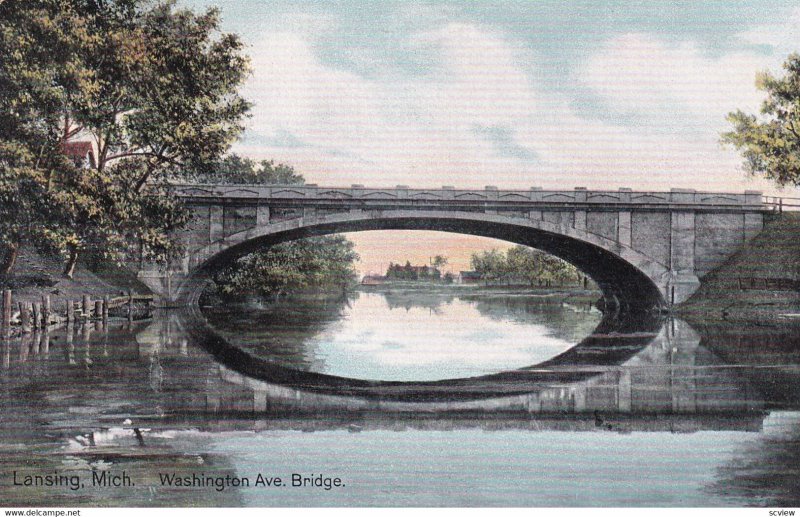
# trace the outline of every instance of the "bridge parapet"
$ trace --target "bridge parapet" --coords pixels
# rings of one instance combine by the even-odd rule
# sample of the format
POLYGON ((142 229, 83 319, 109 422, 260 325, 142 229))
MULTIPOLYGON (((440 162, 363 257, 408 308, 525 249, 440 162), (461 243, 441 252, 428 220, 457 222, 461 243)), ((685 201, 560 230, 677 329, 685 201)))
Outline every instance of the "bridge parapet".
POLYGON ((686 189, 673 189, 669 191, 635 191, 624 188, 616 190, 590 190, 580 187, 570 190, 545 190, 535 186, 527 190, 505 189, 489 186, 484 189, 458 189, 449 185, 438 189, 422 189, 399 186, 392 188, 372 188, 356 185, 349 188, 308 185, 246 185, 193 184, 174 186, 176 193, 185 199, 202 203, 232 201, 255 203, 266 201, 296 203, 344 203, 351 202, 374 203, 404 203, 408 202, 454 204, 494 204, 511 206, 532 204, 545 205, 562 205, 618 208, 625 205, 660 208, 672 207, 725 209, 730 208, 762 211, 767 208, 760 191, 748 191, 736 193, 701 191, 686 189))

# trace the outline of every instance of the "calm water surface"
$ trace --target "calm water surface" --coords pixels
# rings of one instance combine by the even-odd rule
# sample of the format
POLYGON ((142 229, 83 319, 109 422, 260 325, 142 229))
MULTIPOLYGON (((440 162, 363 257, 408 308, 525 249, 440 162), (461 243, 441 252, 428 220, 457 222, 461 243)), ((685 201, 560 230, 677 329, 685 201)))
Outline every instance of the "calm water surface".
POLYGON ((0 499, 8 505, 154 505, 285 506, 290 505, 689 506, 796 505, 800 503, 800 333, 792 328, 689 324, 676 320, 601 321, 600 315, 583 303, 565 303, 561 297, 511 293, 394 291, 361 293, 344 299, 307 299, 257 307, 208 308, 202 313, 163 313, 146 322, 82 326, 3 342, 0 352, 0 499), (164 475, 257 479, 257 474, 289 482, 293 473, 341 478, 345 486, 329 490, 319 487, 169 487, 161 483, 164 475), (13 472, 18 476, 54 474, 78 476, 85 488, 13 486, 13 472), (92 487, 92 472, 127 473, 134 487, 92 487))
POLYGON ((208 308, 204 311, 213 327, 232 343, 249 350, 266 359, 288 367, 349 378, 395 381, 420 381, 479 376, 537 364, 566 351, 592 332, 601 320, 600 312, 585 305, 579 308, 562 302, 561 297, 520 293, 482 294, 430 293, 421 289, 416 291, 363 292, 345 300, 315 299, 293 300, 268 307, 226 306, 208 308))

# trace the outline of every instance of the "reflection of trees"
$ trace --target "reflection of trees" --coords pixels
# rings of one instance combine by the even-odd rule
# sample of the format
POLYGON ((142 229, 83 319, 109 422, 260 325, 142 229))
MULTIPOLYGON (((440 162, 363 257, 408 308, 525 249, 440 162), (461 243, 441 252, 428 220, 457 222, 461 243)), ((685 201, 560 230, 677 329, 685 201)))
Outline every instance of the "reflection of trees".
POLYGON ((497 321, 512 321, 516 323, 542 325, 551 330, 553 336, 569 341, 574 341, 582 338, 591 333, 601 320, 600 314, 589 314, 589 307, 588 303, 585 312, 565 308, 563 298, 558 296, 548 297, 520 295, 495 295, 477 294, 460 296, 463 300, 472 302, 478 311, 484 316, 497 321))
POLYGON ((778 407, 797 407, 800 402, 800 372, 796 367, 800 362, 800 328, 793 326, 762 326, 730 322, 711 324, 692 322, 693 326, 701 336, 703 345, 710 349, 727 363, 757 367, 741 369, 747 374, 749 380, 778 407))
POLYGON ((352 299, 357 299, 358 293, 347 294, 288 297, 272 303, 263 305, 248 304, 215 306, 204 310, 204 315, 211 326, 223 337, 231 343, 282 365, 303 370, 312 368, 315 358, 312 352, 305 345, 308 339, 316 335, 328 326, 340 320, 345 309, 352 299))
POLYGON ((748 443, 735 452, 735 457, 726 464, 717 469, 717 480, 707 488, 709 492, 738 501, 746 500, 760 506, 798 506, 800 502, 800 477, 796 474, 800 463, 800 423, 796 416, 791 417, 777 416, 779 429, 772 433, 767 430, 757 441, 748 443))
POLYGON ((413 308, 421 308, 430 310, 437 314, 442 305, 449 305, 457 297, 453 293, 435 292, 430 292, 423 290, 404 290, 392 290, 381 292, 390 310, 399 309, 403 309, 407 311, 413 308))
POLYGON ((591 307, 590 303, 576 309, 564 307, 564 296, 538 296, 521 293, 495 293, 487 291, 461 293, 449 291, 438 292, 425 289, 416 290, 408 289, 392 289, 380 292, 384 297, 390 310, 399 309, 409 310, 413 308, 422 308, 437 313, 443 305, 448 305, 457 299, 470 303, 484 316, 496 321, 510 321, 520 324, 535 324, 547 327, 555 337, 569 341, 575 341, 586 336, 597 326, 601 318, 599 314, 589 314, 591 307))

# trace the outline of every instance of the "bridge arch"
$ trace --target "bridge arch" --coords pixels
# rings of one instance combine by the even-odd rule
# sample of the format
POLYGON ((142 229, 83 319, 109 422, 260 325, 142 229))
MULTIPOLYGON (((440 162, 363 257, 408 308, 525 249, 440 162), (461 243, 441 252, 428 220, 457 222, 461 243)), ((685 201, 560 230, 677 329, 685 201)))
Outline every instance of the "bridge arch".
POLYGON ((196 249, 187 254, 182 265, 182 274, 173 275, 169 295, 176 302, 194 304, 213 272, 229 264, 235 259, 262 248, 284 242, 309 237, 338 233, 377 230, 432 230, 494 238, 539 249, 573 264, 594 280, 602 290, 607 303, 627 311, 648 310, 665 306, 670 282, 670 273, 666 267, 628 246, 582 229, 555 224, 551 222, 477 212, 418 210, 388 210, 384 211, 358 211, 320 216, 302 217, 261 225, 230 235, 223 239, 196 249))

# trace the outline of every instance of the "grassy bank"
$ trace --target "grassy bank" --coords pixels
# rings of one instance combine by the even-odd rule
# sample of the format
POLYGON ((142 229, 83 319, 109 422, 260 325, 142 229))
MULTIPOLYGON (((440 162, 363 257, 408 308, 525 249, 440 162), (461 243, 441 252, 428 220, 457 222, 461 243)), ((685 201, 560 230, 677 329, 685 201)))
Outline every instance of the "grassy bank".
POLYGON ((71 280, 62 276, 63 262, 57 257, 48 257, 44 256, 24 247, 12 272, 9 276, 0 276, 0 289, 12 289, 14 303, 40 301, 43 294, 50 295, 56 311, 66 304, 66 300, 77 300, 87 293, 95 300, 107 295, 111 297, 125 294, 130 290, 137 294, 149 294, 149 289, 137 279, 132 272, 112 264, 104 264, 92 267, 79 262, 71 280))
POLYGON ((794 322, 800 325, 800 291, 795 287, 800 281, 800 213, 790 212, 767 222, 763 231, 721 266, 703 278, 701 288, 675 311, 678 315, 688 320, 717 321, 738 321, 770 323, 794 322))

